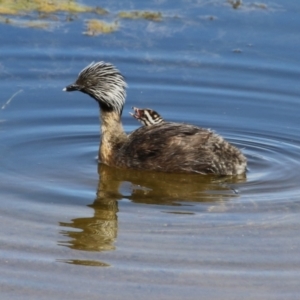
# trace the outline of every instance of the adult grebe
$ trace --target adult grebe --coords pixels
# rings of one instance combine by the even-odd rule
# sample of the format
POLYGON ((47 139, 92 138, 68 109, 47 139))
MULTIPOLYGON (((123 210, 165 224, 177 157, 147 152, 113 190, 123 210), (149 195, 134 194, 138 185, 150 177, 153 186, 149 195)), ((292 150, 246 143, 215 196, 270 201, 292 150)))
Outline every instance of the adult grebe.
POLYGON ((99 158, 102 163, 119 168, 126 168, 167 172, 231 175, 243 174, 246 170, 247 161, 245 157, 238 149, 210 130, 191 125, 168 122, 163 122, 150 126, 143 126, 126 136, 121 121, 121 117, 126 95, 126 84, 122 75, 111 63, 97 62, 89 65, 80 72, 75 83, 70 85, 62 90, 67 91, 80 91, 89 95, 97 101, 100 107, 101 131, 101 141, 99 151, 99 158))

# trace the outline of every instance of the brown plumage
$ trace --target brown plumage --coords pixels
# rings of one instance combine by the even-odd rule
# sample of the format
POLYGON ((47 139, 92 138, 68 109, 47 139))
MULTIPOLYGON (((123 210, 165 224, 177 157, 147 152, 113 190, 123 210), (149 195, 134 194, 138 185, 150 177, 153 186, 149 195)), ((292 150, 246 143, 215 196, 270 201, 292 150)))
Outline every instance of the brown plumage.
POLYGON ((121 121, 121 117, 126 95, 126 84, 123 77, 115 67, 109 63, 99 62, 89 65, 81 71, 75 83, 66 87, 63 91, 72 91, 79 90, 91 96, 99 103, 102 126, 101 144, 99 150, 99 157, 102 163, 120 168, 126 168, 167 172, 231 175, 241 174, 245 172, 247 163, 244 155, 236 148, 230 144, 221 137, 210 130, 191 125, 177 123, 165 122, 141 127, 127 136, 124 132, 121 121))

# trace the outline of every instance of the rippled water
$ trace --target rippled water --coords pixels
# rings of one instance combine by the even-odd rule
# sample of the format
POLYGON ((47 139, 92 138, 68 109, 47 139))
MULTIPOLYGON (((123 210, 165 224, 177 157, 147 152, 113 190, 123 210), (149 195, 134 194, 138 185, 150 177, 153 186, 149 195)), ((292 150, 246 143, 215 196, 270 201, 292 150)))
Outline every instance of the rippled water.
MULTIPOLYGON (((162 22, 142 20, 119 20, 119 31, 107 35, 83 36, 85 19, 96 17, 92 14, 80 14, 70 23, 62 22, 66 13, 56 13, 57 25, 49 30, 24 28, 1 23, 0 74, 0 157, 1 299, 70 299, 133 299, 234 299, 297 299, 299 292, 300 260, 299 256, 300 200, 299 74, 299 5, 296 0, 281 2, 266 1, 264 5, 245 0, 240 8, 234 9, 225 1, 166 1, 153 1, 146 4, 105 0, 101 5, 111 13, 103 18, 113 21, 118 10, 147 9, 163 12, 162 22), (62 88, 73 81, 80 70, 93 60, 103 60, 113 62, 125 76, 129 86, 122 121, 128 133, 140 125, 128 114, 132 106, 154 108, 167 120, 190 123, 213 129, 241 149, 247 157, 249 164, 246 176, 236 178, 122 171, 97 164, 96 158, 99 140, 98 106, 92 99, 80 93, 63 93, 62 88)), ((90 5, 100 5, 95 1, 84 1, 90 5)))

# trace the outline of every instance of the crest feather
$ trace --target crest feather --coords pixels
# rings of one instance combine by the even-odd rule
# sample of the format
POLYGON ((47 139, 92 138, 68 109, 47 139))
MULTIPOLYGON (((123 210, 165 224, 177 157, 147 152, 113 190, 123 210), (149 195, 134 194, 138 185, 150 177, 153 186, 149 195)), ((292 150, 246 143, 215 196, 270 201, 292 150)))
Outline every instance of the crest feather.
POLYGON ((76 83, 83 88, 80 89, 89 95, 99 102, 101 108, 104 109, 114 110, 121 114, 124 106, 126 95, 126 89, 127 85, 122 75, 118 69, 113 65, 103 61, 98 62, 93 62, 83 69, 79 74, 76 83))

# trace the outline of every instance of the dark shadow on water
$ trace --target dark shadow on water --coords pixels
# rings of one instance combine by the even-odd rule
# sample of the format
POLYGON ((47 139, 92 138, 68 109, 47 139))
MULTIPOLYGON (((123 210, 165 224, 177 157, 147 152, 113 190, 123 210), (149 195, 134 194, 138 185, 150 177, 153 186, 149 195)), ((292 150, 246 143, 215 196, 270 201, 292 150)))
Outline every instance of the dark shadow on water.
POLYGON ((109 267, 110 265, 106 263, 99 261, 93 260, 89 260, 71 259, 58 259, 55 261, 59 262, 76 265, 85 266, 102 267, 109 267))
MULTIPOLYGON (((233 177, 207 176, 180 174, 155 173, 132 170, 123 170, 112 168, 101 164, 98 166, 99 180, 96 199, 89 207, 94 208, 94 214, 92 217, 78 218, 71 220, 71 222, 60 222, 60 226, 67 228, 60 233, 70 239, 67 241, 61 241, 57 244, 73 249, 87 251, 98 251, 96 252, 115 250, 115 241, 118 231, 118 201, 122 199, 127 199, 136 203, 175 206, 193 205, 191 203, 222 203, 238 196, 235 185, 246 181, 246 176, 233 177), (125 182, 130 184, 130 192, 124 192, 121 185, 125 182)), ((78 260, 70 259, 68 260, 59 260, 68 263, 78 264, 78 260)), ((95 261, 94 265, 101 265, 104 263, 95 261)), ((186 212, 187 217, 194 212, 186 212)), ((175 211, 169 213, 181 213, 175 211)), ((86 264, 84 260, 82 264, 86 264)))

